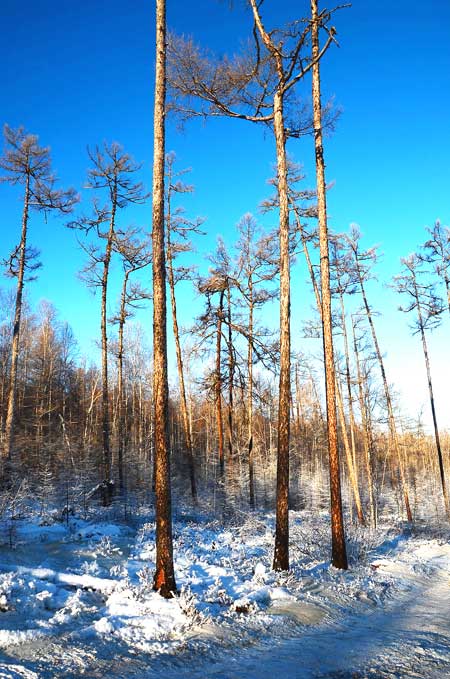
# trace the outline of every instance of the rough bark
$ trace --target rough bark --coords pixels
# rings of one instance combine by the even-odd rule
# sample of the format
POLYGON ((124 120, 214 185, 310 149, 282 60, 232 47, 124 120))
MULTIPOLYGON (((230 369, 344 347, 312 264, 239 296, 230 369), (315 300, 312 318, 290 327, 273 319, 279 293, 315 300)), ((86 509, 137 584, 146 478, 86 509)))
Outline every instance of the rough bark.
POLYGON ((169 434, 166 316, 166 296, 164 194, 165 154, 166 40, 166 13, 165 0, 156 0, 156 64, 154 110, 153 197, 153 226, 152 230, 153 274, 153 338, 154 360, 153 389, 155 430, 154 435, 155 462, 156 558, 156 569, 154 577, 154 589, 167 599, 175 595, 176 589, 173 558, 169 434))
POLYGON ((328 446, 329 454, 331 505, 332 556, 332 562, 335 567, 348 569, 342 508, 339 455, 337 429, 335 384, 336 384, 333 345, 330 282, 328 229, 327 224, 325 170, 322 135, 322 128, 319 53, 319 34, 317 0, 311 0, 312 24, 311 32, 313 64, 312 71, 312 87, 314 130, 316 169, 320 256, 321 285, 322 319, 326 392, 328 446))
POLYGON ((289 249, 289 219, 287 169, 283 112, 283 97, 281 92, 276 92, 274 100, 274 129, 276 145, 279 201, 280 276, 280 367, 278 413, 277 481, 276 516, 276 528, 275 545, 273 566, 274 570, 289 570, 289 521, 288 517, 289 495, 289 456, 290 434, 290 403, 291 399, 290 376, 290 272, 289 249))

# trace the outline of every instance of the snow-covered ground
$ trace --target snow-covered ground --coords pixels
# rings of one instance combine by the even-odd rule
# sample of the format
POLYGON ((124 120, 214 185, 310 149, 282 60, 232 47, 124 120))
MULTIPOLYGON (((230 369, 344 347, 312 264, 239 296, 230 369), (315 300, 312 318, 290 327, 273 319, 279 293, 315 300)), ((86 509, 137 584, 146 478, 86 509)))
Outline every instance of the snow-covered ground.
POLYGON ((287 677, 427 677, 450 677, 450 533, 417 527, 413 530, 383 526, 376 531, 349 528, 348 535, 351 569, 345 573, 332 568, 329 561, 329 520, 326 513, 291 512, 291 571, 287 574, 271 572, 274 520, 273 514, 243 514, 225 527, 204 513, 179 513, 174 524, 176 574, 180 596, 167 602, 151 590, 155 557, 153 517, 135 515, 132 522, 71 519, 69 525, 56 522, 44 525, 28 520, 15 526, 12 544, 0 547, 0 677, 179 677, 273 679, 275 672, 287 677))

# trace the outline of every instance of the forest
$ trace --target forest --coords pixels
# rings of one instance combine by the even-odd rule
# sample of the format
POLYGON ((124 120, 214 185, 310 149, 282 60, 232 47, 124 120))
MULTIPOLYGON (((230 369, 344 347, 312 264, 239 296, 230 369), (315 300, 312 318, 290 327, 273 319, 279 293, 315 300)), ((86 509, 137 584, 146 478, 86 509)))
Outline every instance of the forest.
MULTIPOLYGON (((4 275, 0 295, 0 677, 268 677, 281 670, 288 677, 445 677, 450 675, 449 571, 450 567, 450 439, 440 381, 445 372, 435 339, 445 342, 450 311, 450 227, 431 209, 416 241, 402 231, 396 272, 387 276, 377 232, 367 233, 353 221, 352 204, 346 208, 346 228, 333 219, 339 187, 328 171, 328 153, 347 113, 332 95, 342 84, 327 80, 327 67, 341 47, 340 33, 354 10, 349 4, 327 9, 314 0, 279 9, 273 0, 253 0, 213 9, 226 25, 246 17, 242 42, 227 54, 170 26, 171 2, 155 0, 146 48, 151 54, 152 79, 140 84, 154 97, 146 113, 153 129, 137 155, 112 136, 78 148, 77 166, 87 168, 72 185, 59 176, 60 151, 37 129, 4 121, 0 173, 0 195, 4 211, 0 257, 4 275), (270 152, 269 172, 245 211, 226 232, 197 211, 195 143, 219 120, 227 127, 220 144, 250 130, 270 152), (414 342, 413 368, 427 412, 411 412, 417 399, 407 403, 390 373, 393 353, 406 354, 414 342), (408 327, 411 345, 388 345, 385 299, 394 300, 393 330, 408 327), (191 160, 171 149, 191 133, 194 139, 191 160), (39 286, 49 258, 57 272, 48 291, 39 286), (65 318, 72 308, 80 315, 75 328, 65 318), (303 152, 310 158, 307 172, 301 160, 303 152)), ((233 213, 233 177, 222 191, 220 211, 233 213)))

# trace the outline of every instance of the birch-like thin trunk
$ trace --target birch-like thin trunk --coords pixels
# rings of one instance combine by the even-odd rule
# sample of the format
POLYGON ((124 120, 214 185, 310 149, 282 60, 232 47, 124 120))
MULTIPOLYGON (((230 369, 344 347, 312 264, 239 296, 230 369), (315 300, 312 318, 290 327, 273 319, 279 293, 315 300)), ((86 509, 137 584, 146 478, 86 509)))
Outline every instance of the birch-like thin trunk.
POLYGON ((156 59, 154 117, 153 194, 153 216, 152 241, 153 263, 153 338, 154 360, 153 389, 154 411, 155 481, 156 541, 156 569, 154 577, 154 589, 167 599, 175 595, 176 589, 173 558, 169 433, 168 404, 168 385, 166 315, 166 288, 164 218, 165 131, 166 67, 166 13, 165 0, 156 0, 156 59))
POLYGON ((339 451, 338 447, 335 388, 336 384, 333 345, 330 282, 328 229, 327 224, 325 172, 323 149, 319 58, 319 34, 317 0, 311 0, 312 23, 311 27, 312 57, 315 62, 312 68, 312 89, 317 190, 321 276, 321 290, 323 335, 326 393, 328 442, 330 473, 332 549, 333 566, 344 569, 348 568, 345 539, 342 507, 340 473, 339 451))

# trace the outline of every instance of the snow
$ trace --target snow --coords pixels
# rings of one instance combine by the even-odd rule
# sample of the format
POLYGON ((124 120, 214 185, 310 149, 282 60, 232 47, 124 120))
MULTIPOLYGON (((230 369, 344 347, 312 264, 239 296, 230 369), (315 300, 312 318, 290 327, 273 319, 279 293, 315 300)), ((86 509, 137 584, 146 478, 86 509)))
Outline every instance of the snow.
POLYGON ((94 676, 100 665, 110 677, 122 676, 111 658, 121 658, 123 676, 158 676, 154 660, 152 674, 139 673, 149 658, 159 659, 162 676, 205 676, 205 662, 214 657, 215 667, 207 677, 272 677, 277 668, 269 653, 276 647, 275 661, 285 664, 285 676, 292 676, 293 657, 301 659, 304 676, 353 676, 334 672, 369 672, 367 662, 380 676, 446 677, 450 672, 450 533, 386 526, 374 531, 348 528, 351 569, 343 573, 330 565, 328 516, 291 511, 291 572, 279 574, 271 570, 274 518, 272 514, 242 514, 241 521, 225 528, 217 521, 200 513, 179 518, 174 525, 176 575, 180 596, 166 601, 151 589, 155 555, 155 526, 151 516, 134 517, 133 526, 117 520, 96 522, 72 519, 69 525, 39 526, 37 522, 18 522, 14 549, 0 547, 0 677, 49 677, 55 656, 63 668, 76 664, 78 675, 94 676), (230 670, 230 657, 238 658, 247 673, 230 670), (388 663, 401 667, 400 674, 383 674, 388 663), (182 671, 176 663, 185 656, 182 671), (262 673, 258 653, 266 668, 262 673))

